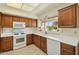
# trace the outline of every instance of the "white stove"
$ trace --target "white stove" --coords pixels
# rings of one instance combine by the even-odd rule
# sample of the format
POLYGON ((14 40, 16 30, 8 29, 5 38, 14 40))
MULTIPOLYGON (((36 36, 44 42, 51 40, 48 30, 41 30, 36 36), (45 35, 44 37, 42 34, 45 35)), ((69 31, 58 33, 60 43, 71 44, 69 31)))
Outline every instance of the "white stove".
POLYGON ((16 49, 26 46, 26 35, 24 34, 20 35, 22 34, 18 35, 14 35, 13 38, 13 49, 16 49))
MULTIPOLYGON (((13 32, 13 49, 16 49, 21 48, 26 46, 26 33, 25 35, 26 31, 25 33, 25 28, 21 27, 23 28, 19 27, 19 28, 15 26, 14 25, 13 32)), ((23 23, 21 24, 19 25, 23 25, 25 27, 23 23)), ((16 23, 16 25, 18 24, 20 23, 16 23)), ((14 22, 14 24, 15 24, 15 23, 14 22)))

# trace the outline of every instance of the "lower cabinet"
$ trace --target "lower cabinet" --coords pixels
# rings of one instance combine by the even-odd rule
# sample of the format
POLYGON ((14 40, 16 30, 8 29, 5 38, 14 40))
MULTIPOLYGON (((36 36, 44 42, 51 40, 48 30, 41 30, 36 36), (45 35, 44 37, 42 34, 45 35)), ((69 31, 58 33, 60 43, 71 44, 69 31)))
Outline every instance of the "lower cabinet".
POLYGON ((36 46, 40 48, 40 36, 34 34, 33 37, 33 42, 36 46))
POLYGON ((34 34, 33 37, 33 43, 43 51, 46 53, 47 53, 47 39, 44 37, 37 35, 34 34))
POLYGON ((60 42, 57 41, 52 39, 47 39, 47 54, 50 55, 60 55, 60 42))
POLYGON ((76 50, 75 52, 75 46, 74 46, 67 44, 61 42, 60 44, 61 48, 60 49, 61 55, 75 55, 76 50))
POLYGON ((47 39, 44 37, 40 37, 40 47, 46 54, 47 52, 47 39))
POLYGON ((27 41, 26 45, 29 45, 33 43, 33 35, 31 34, 29 34, 25 37, 27 38, 26 42, 27 41))
POLYGON ((0 52, 4 52, 9 51, 13 49, 13 37, 4 37, 0 39, 0 52))
MULTIPOLYGON (((47 54, 50 55, 75 55, 76 53, 76 47, 71 45, 60 42, 52 39, 48 39, 44 37, 37 35, 33 34, 29 34, 28 36, 27 34, 27 45, 34 44, 43 51, 47 54)), ((78 50, 79 52, 79 47, 78 50)), ((9 42, 8 44, 10 44, 9 42)))
POLYGON ((1 51, 1 37, 0 39, 0 53, 1 51))

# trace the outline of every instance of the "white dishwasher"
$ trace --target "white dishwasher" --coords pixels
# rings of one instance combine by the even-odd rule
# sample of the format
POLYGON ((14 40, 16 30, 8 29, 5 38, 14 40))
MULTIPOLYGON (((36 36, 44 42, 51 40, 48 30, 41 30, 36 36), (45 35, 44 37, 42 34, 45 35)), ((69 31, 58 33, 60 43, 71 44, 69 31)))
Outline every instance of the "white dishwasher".
POLYGON ((52 39, 47 39, 47 51, 48 55, 60 55, 60 42, 56 41, 52 39))

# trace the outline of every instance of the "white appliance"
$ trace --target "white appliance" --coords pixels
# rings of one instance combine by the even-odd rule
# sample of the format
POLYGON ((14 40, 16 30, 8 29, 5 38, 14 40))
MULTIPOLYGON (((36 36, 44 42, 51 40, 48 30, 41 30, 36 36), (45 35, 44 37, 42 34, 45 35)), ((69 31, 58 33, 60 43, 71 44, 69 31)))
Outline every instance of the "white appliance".
POLYGON ((47 39, 47 51, 48 55, 60 55, 60 42, 50 39, 47 39))
POLYGON ((25 24, 26 26, 25 22, 13 22, 13 28, 25 28, 25 24))
POLYGON ((13 49, 16 49, 21 48, 26 46, 26 35, 25 32, 26 34, 25 27, 25 23, 21 22, 13 22, 13 49))
POLYGON ((16 32, 13 37, 13 49, 16 49, 21 48, 26 46, 26 38, 25 34, 20 34, 20 33, 16 35, 15 36, 16 32))

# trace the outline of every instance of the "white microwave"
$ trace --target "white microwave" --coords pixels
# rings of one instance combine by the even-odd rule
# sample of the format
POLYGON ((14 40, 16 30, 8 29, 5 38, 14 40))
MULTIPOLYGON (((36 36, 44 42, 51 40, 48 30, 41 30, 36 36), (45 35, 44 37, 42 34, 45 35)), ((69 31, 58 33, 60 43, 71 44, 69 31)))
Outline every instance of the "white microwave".
POLYGON ((13 22, 13 28, 25 28, 25 24, 26 26, 25 22, 13 22))

